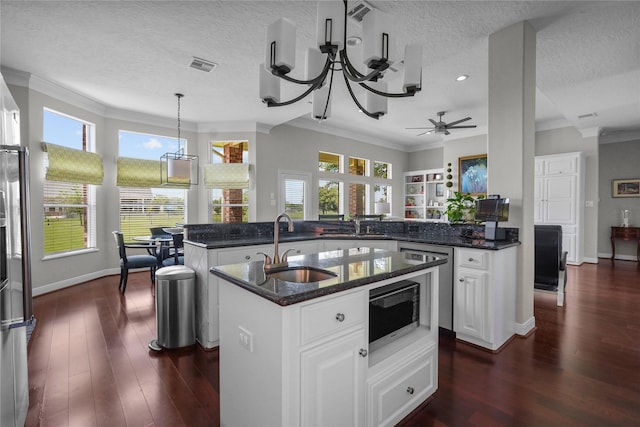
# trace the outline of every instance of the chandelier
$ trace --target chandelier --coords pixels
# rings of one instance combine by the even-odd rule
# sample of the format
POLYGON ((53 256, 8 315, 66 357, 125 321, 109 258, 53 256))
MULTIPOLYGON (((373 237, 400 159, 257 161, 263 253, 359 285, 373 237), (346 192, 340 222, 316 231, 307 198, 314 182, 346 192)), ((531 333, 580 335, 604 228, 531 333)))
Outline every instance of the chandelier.
POLYGON ((313 117, 320 120, 326 119, 330 116, 331 96, 335 71, 341 71, 350 97, 362 113, 372 118, 377 119, 387 113, 387 98, 398 98, 414 96, 421 89, 422 71, 422 45, 409 45, 405 46, 403 93, 387 93, 387 83, 384 79, 385 73, 394 62, 393 16, 372 8, 362 19, 362 46, 363 62, 366 66, 366 71, 361 73, 351 61, 347 52, 348 41, 361 39, 356 37, 347 37, 347 19, 348 13, 347 0, 343 0, 343 5, 334 1, 318 1, 317 26, 317 48, 313 47, 308 48, 306 54, 306 67, 304 79, 293 78, 288 74, 295 68, 295 24, 287 18, 281 18, 267 27, 265 61, 260 67, 260 98, 269 107, 290 105, 303 99, 312 93, 313 117), (286 101, 280 101, 280 86, 281 80, 309 87, 298 96, 286 101), (360 102, 353 91, 352 84, 357 84, 367 90, 364 105, 360 102))
POLYGON ((182 146, 182 142, 180 128, 181 123, 180 114, 181 99, 184 95, 180 93, 175 93, 177 100, 177 130, 178 150, 175 152, 170 152, 166 153, 161 156, 161 184, 172 186, 189 186, 193 184, 198 185, 198 170, 199 160, 198 156, 189 155, 185 154, 182 146))

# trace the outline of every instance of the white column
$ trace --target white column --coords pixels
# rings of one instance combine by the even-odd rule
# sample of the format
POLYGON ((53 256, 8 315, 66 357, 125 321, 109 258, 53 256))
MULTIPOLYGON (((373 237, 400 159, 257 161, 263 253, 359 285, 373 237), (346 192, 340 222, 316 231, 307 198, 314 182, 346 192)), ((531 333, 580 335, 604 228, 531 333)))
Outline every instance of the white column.
POLYGON ((536 37, 535 30, 527 21, 518 23, 492 34, 489 38, 488 135, 488 194, 499 194, 510 199, 510 218, 507 226, 519 228, 521 245, 518 251, 516 297, 516 333, 525 334, 535 327, 533 307, 534 259, 533 199, 535 126, 535 99, 536 37))

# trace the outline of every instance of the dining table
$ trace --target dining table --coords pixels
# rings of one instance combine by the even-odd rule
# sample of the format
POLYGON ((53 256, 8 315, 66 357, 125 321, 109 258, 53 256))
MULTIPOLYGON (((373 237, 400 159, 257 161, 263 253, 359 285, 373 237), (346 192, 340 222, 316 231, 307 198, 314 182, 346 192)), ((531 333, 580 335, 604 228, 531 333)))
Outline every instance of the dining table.
POLYGON ((144 243, 148 246, 147 250, 149 254, 155 256, 158 260, 158 265, 160 266, 163 260, 168 256, 169 250, 173 243, 173 237, 169 234, 165 235, 157 235, 135 236, 131 238, 135 241, 144 243))

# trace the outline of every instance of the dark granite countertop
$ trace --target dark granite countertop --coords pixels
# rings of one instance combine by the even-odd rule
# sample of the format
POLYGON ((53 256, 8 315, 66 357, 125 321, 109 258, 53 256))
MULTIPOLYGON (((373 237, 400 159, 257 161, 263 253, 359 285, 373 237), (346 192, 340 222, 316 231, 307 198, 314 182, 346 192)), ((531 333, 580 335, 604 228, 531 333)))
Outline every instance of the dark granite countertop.
POLYGON ((419 255, 362 247, 354 249, 328 251, 315 254, 293 256, 289 258, 289 267, 306 266, 329 271, 337 275, 333 278, 317 282, 303 283, 294 283, 268 277, 264 270, 262 261, 211 267, 211 273, 282 306, 293 304, 410 273, 446 263, 448 258, 429 255, 419 255))
MULTIPOLYGON (((367 240, 392 240, 417 243, 432 244, 480 249, 497 250, 519 245, 519 241, 488 241, 480 237, 465 237, 453 235, 432 235, 421 233, 380 233, 355 235, 351 233, 329 233, 297 232, 292 233, 280 232, 279 243, 322 239, 343 240, 361 240, 365 246, 367 240)), ((265 235, 256 235, 254 236, 240 236, 208 237, 192 239, 188 238, 186 242, 209 249, 218 249, 247 246, 252 245, 273 244, 273 236, 265 235)))

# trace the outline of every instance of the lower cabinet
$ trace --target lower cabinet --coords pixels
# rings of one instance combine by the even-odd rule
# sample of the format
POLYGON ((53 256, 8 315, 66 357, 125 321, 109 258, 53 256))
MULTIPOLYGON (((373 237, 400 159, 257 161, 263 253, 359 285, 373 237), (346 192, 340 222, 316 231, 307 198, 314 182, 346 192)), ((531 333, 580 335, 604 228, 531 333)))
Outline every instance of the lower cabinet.
POLYGON ((455 248, 454 297, 454 330, 458 339, 492 350, 497 350, 515 334, 516 275, 517 247, 512 247, 501 250, 490 250, 455 248))
POLYGON ((342 250, 363 247, 368 247, 387 250, 397 250, 397 241, 393 240, 373 240, 375 239, 361 240, 352 239, 350 240, 339 240, 327 239, 323 241, 325 251, 342 250))
POLYGON ((394 426, 437 389, 437 349, 435 348, 423 349, 410 357, 406 362, 399 366, 395 366, 369 379, 367 392, 369 413, 365 425, 370 426, 394 426))
POLYGON ((352 333, 332 339, 329 343, 306 350, 301 353, 301 426, 356 426, 363 425, 364 407, 364 390, 367 362, 366 356, 367 348, 367 342, 364 327, 352 333))

